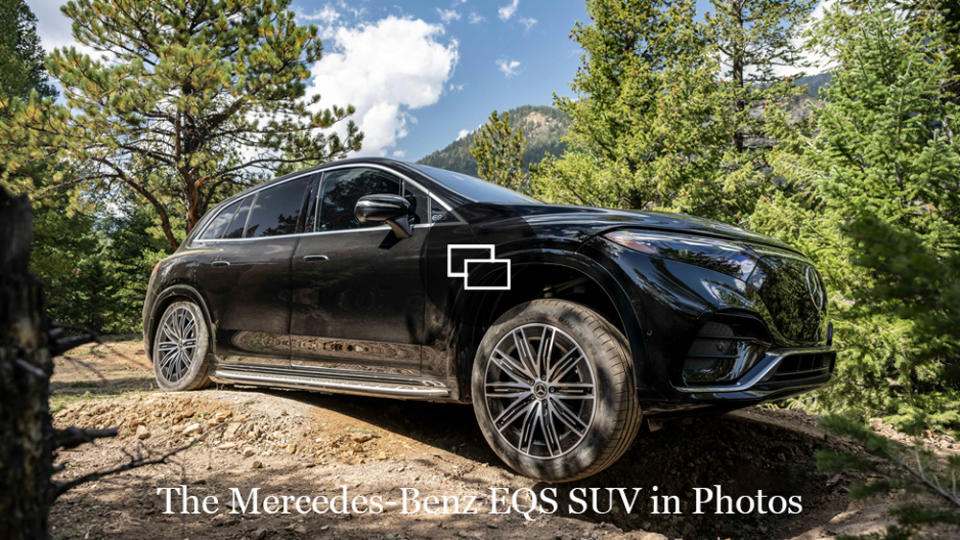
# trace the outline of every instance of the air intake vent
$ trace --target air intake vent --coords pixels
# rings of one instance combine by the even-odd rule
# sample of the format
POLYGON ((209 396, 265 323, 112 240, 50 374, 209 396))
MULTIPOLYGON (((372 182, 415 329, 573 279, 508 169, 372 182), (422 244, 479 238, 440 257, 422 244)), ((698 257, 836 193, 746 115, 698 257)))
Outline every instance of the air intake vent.
POLYGON ((763 358, 770 345, 767 335, 760 323, 752 319, 744 317, 724 317, 714 319, 704 324, 688 351, 683 366, 682 376, 685 385, 692 385, 723 382, 734 382, 763 358))

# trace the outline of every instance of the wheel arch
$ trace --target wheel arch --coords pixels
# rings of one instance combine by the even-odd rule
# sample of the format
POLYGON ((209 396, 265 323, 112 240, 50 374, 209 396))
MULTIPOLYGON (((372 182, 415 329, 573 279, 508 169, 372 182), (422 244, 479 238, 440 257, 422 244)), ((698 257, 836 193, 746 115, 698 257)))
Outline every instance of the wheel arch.
POLYGON ((636 374, 642 373, 639 364, 645 356, 643 338, 638 317, 626 292, 609 272, 596 262, 582 254, 566 250, 545 250, 541 249, 503 254, 511 260, 512 272, 510 291, 487 291, 477 297, 460 292, 456 304, 457 319, 455 340, 456 377, 462 400, 470 400, 470 375, 477 348, 486 331, 503 313, 524 302, 542 298, 554 298, 576 302, 597 312, 621 332, 626 339, 636 374))
POLYGON ((152 362, 153 342, 159 322, 160 316, 169 305, 179 299, 184 299, 195 302, 200 308, 209 332, 209 351, 215 354, 215 326, 208 305, 200 292, 192 286, 184 283, 177 283, 166 287, 155 297, 144 334, 147 358, 152 362))

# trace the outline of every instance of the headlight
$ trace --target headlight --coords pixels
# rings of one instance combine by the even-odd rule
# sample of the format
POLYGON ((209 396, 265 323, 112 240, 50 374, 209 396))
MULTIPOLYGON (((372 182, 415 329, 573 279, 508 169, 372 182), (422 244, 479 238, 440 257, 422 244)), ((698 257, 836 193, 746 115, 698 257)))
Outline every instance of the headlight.
POLYGON ((629 230, 616 230, 603 234, 604 238, 624 247, 651 255, 695 265, 729 275, 745 281, 756 267, 757 259, 750 251, 743 247, 723 240, 677 234, 668 234, 629 230))

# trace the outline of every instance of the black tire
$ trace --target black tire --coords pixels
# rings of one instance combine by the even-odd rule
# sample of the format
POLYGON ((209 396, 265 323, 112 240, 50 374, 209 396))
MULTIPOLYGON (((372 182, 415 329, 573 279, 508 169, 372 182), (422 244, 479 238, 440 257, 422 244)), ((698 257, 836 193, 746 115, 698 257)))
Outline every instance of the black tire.
POLYGON ((167 391, 186 391, 200 389, 210 384, 209 372, 212 364, 209 357, 209 331, 201 308, 194 302, 187 300, 179 300, 168 305, 161 316, 153 339, 152 354, 155 378, 160 389, 167 391), (184 318, 190 317, 194 324, 191 331, 185 332, 182 339, 168 333, 166 325, 175 325, 184 318), (177 355, 172 355, 171 341, 179 341, 177 355), (185 362, 180 352, 189 357, 189 362, 185 362), (192 338, 193 348, 184 344, 189 343, 192 338))
POLYGON ((633 443, 642 422, 631 358, 623 335, 599 314, 581 305, 564 300, 538 299, 516 306, 505 313, 487 330, 476 353, 471 380, 474 411, 484 436, 497 455, 514 470, 527 476, 550 482, 565 482, 592 476, 616 462, 633 443), (571 389, 589 386, 593 387, 582 391, 594 394, 589 425, 585 420, 591 398, 571 396, 571 389), (522 348, 528 352, 526 366, 533 366, 521 373, 516 369, 524 357, 516 352, 522 348), (576 360, 573 368, 566 367, 565 359, 579 354, 588 360, 576 360), (537 412, 518 413, 524 418, 510 419, 521 405, 537 412), (538 374, 532 385, 527 382, 534 371, 538 374), (525 397, 524 385, 530 385, 529 397, 525 397), (513 404, 528 399, 537 400, 519 405, 513 404), (520 346, 524 335, 527 339, 525 348, 520 346), (562 413, 558 400, 567 405, 562 413), (567 411, 576 413, 570 422, 567 411), (593 377, 591 382, 578 381, 593 377), (568 430, 562 437, 556 434, 568 430), (497 360, 492 359, 496 348, 497 360))

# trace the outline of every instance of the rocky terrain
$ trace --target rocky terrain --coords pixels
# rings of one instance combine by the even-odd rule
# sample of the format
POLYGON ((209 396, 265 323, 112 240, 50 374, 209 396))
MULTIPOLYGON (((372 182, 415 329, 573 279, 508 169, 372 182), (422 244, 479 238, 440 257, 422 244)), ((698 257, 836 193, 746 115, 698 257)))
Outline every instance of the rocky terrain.
MULTIPOLYGON (((133 456, 158 456, 187 446, 163 464, 142 467, 86 483, 62 496, 50 516, 54 538, 315 538, 414 538, 438 536, 448 538, 659 538, 670 537, 816 538, 881 530, 890 521, 885 512, 896 499, 851 503, 845 492, 858 478, 817 473, 812 455, 817 448, 854 448, 820 431, 812 417, 794 411, 751 409, 729 415, 665 424, 660 430, 642 432, 636 444, 620 462, 597 477, 571 484, 547 485, 514 474, 499 461, 482 438, 469 406, 228 387, 172 395, 154 390, 150 366, 137 341, 123 341, 87 348, 57 360, 52 403, 56 426, 118 427, 119 436, 63 452, 57 460, 66 467, 56 478, 62 481, 123 464, 133 456), (803 511, 795 514, 751 511, 744 515, 717 515, 712 504, 696 515, 693 488, 718 489, 726 496, 755 500, 758 490, 767 496, 799 496, 803 511), (677 495, 680 513, 654 513, 651 495, 677 495), (625 488, 628 499, 641 487, 632 512, 627 512, 619 491, 606 488, 625 488), (549 510, 549 498, 556 504, 556 512, 539 512, 529 496, 545 493, 539 505, 549 510), (287 512, 267 501, 270 495, 289 498, 287 512), (218 499, 215 510, 211 502, 205 513, 201 502, 212 495, 218 499), (297 511, 295 498, 304 497, 305 513, 297 511), (182 485, 190 496, 184 514, 182 485)), ((937 443, 940 452, 959 453, 960 444, 944 438, 937 443)))

